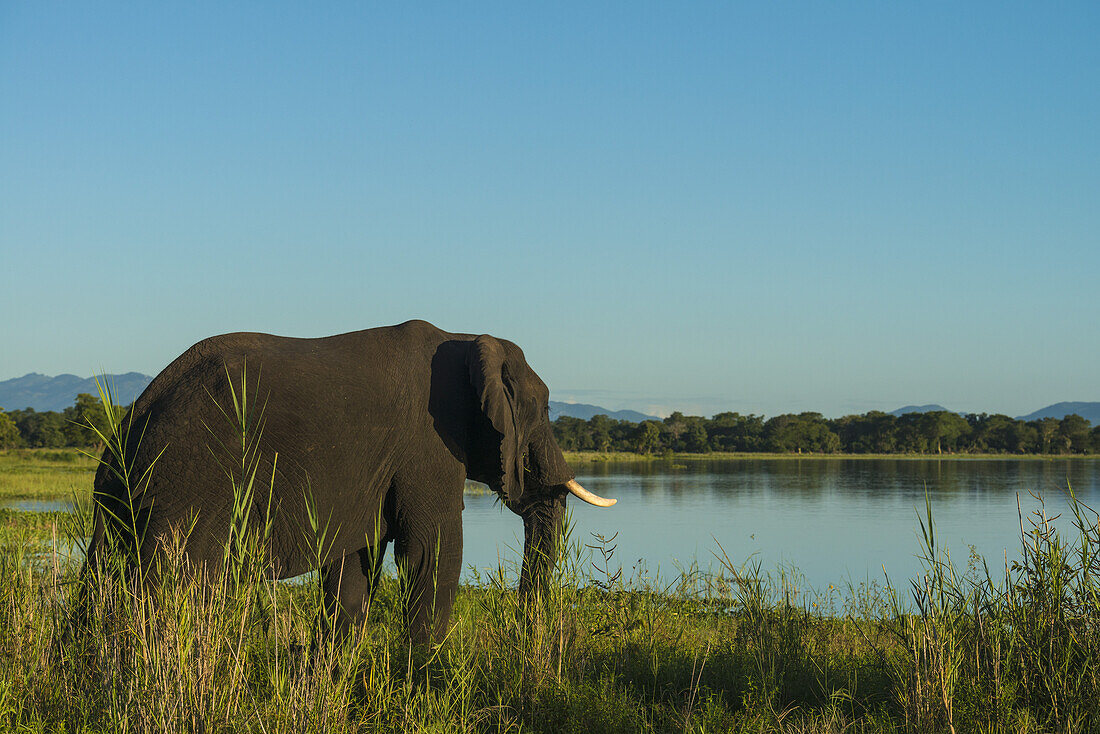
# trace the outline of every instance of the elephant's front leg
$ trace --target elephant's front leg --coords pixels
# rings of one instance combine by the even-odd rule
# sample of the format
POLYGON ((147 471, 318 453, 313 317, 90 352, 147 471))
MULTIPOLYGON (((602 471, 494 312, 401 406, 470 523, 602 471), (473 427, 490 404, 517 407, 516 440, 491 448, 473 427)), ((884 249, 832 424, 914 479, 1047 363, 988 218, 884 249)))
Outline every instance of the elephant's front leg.
POLYGON ((463 544, 461 515, 462 505, 460 495, 455 502, 448 502, 442 507, 430 502, 410 508, 401 519, 402 529, 395 542, 395 557, 402 581, 409 637, 414 642, 420 643, 442 639, 446 632, 457 589, 461 569, 463 544))

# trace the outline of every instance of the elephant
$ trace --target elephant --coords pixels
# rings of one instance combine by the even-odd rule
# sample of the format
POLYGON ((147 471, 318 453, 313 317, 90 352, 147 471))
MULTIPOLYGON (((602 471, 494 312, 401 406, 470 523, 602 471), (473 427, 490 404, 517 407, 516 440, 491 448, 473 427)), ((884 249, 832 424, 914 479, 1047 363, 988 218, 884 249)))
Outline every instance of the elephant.
POLYGON ((439 638, 447 628, 461 570, 463 490, 466 478, 487 484, 524 523, 524 552, 519 583, 521 596, 539 591, 553 565, 568 495, 602 507, 616 503, 586 491, 576 480, 552 434, 548 409, 549 391, 514 343, 485 334, 448 333, 422 320, 400 324, 319 338, 291 338, 259 333, 232 333, 201 340, 176 359, 153 380, 122 419, 121 457, 106 449, 94 480, 94 530, 87 554, 90 562, 123 537, 140 551, 138 565, 148 565, 175 527, 188 530, 183 551, 188 562, 212 568, 223 562, 234 512, 234 498, 226 467, 240 462, 241 438, 231 419, 237 400, 248 400, 255 425, 250 448, 257 463, 250 518, 270 523, 264 547, 276 579, 318 570, 325 605, 335 626, 347 630, 363 619, 389 543, 407 584, 406 619, 409 638, 419 643, 439 638), (320 549, 309 533, 311 517, 326 530, 320 549))

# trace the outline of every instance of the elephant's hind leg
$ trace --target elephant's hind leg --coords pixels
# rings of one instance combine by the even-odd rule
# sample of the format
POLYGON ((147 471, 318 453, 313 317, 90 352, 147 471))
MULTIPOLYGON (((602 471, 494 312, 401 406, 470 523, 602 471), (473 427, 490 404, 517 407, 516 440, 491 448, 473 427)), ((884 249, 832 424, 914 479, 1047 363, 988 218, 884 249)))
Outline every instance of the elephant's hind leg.
POLYGON ((399 535, 395 547, 396 560, 403 582, 409 638, 415 642, 440 641, 445 634, 456 594, 462 559, 462 532, 461 509, 455 512, 436 515, 429 521, 413 524, 406 533, 399 535))
POLYGON ((387 543, 383 540, 375 547, 367 547, 339 558, 321 571, 320 576, 321 588, 329 625, 339 637, 345 636, 366 617, 370 607, 371 600, 381 574, 383 559, 387 543))

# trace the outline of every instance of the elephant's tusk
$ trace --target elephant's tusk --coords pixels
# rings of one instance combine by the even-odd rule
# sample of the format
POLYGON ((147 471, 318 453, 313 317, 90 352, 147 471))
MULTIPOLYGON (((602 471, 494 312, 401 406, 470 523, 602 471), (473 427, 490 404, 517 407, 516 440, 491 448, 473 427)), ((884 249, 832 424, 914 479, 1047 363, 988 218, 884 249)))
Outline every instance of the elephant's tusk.
POLYGON ((574 479, 570 479, 565 485, 568 491, 576 497, 590 504, 602 507, 609 507, 616 504, 617 500, 613 499, 603 498, 588 491, 574 479))

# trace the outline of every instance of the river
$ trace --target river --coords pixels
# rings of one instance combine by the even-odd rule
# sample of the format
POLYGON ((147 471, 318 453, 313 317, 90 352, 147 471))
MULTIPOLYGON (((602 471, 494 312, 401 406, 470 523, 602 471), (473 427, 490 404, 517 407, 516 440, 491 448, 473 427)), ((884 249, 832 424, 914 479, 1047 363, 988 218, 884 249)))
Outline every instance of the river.
MULTIPOLYGON (((597 545, 595 533, 609 538, 616 533, 613 561, 629 577, 640 567, 667 579, 694 561, 703 567, 712 566, 720 545, 733 563, 759 562, 763 572, 796 569, 811 588, 885 581, 886 573, 895 587, 908 588, 907 580, 920 574, 921 533, 919 519, 925 516, 925 496, 930 497, 938 545, 947 548, 955 565, 965 570, 973 548, 985 558, 996 579, 1006 563, 1020 555, 1020 520, 1017 497, 1025 517, 1040 505, 1028 492, 1041 493, 1050 516, 1067 510, 1067 485, 1087 504, 1100 509, 1100 459, 907 459, 749 458, 732 460, 690 460, 678 465, 669 461, 587 464, 576 466, 578 481, 598 494, 619 499, 614 508, 602 509, 571 501, 574 541, 597 545)), ((522 522, 486 495, 467 497, 464 524, 466 578, 473 576, 471 567, 494 567, 499 559, 516 563, 522 546, 522 522)), ((1065 514, 1055 525, 1066 532, 1074 529, 1065 514)))

